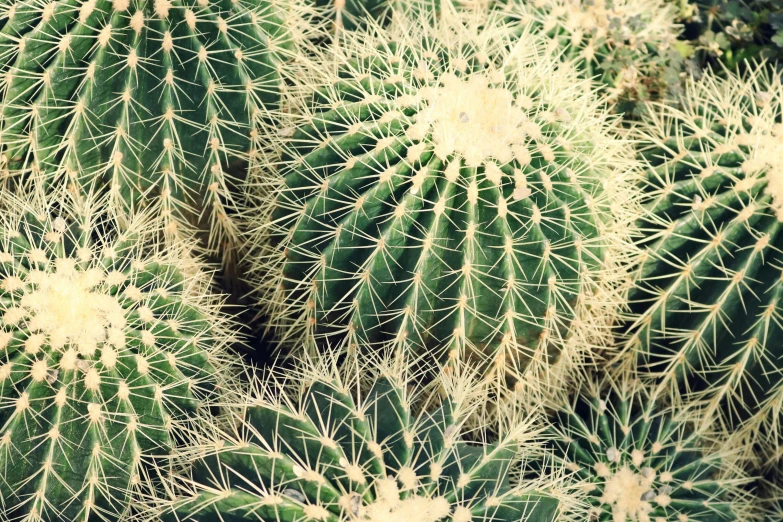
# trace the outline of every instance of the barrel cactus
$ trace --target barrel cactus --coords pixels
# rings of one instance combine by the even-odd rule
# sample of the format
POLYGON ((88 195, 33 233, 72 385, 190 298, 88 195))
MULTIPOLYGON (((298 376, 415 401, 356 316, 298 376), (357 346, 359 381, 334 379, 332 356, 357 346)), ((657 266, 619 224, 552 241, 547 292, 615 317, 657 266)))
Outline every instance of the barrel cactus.
POLYGON ((637 210, 629 182, 634 176, 625 144, 610 133, 612 119, 577 73, 545 55, 543 41, 530 33, 515 44, 499 17, 448 16, 445 10, 437 20, 398 15, 389 27, 346 33, 337 49, 320 52, 290 71, 291 103, 298 107, 277 137, 283 155, 270 191, 267 168, 251 177, 256 185, 268 184, 246 213, 252 215, 253 275, 259 304, 279 329, 281 342, 329 343, 342 349, 400 349, 441 358, 478 361, 501 386, 536 390, 559 381, 563 371, 603 344, 622 301, 619 289, 626 276, 621 266, 633 252, 628 239, 637 210))
POLYGON ((206 406, 224 390, 233 389, 223 348, 232 338, 226 319, 218 315, 215 299, 205 292, 195 270, 166 255, 148 257, 149 249, 139 246, 156 231, 146 221, 135 218, 121 237, 108 233, 105 210, 89 202, 78 208, 66 197, 52 196, 44 206, 2 193, 0 217, 0 470, 0 502, 3 520, 56 521, 116 520, 127 514, 131 494, 142 491, 155 479, 157 456, 165 455, 189 432, 188 426, 204 418, 206 406))
POLYGON ((546 477, 521 483, 509 480, 516 472, 518 450, 531 445, 531 423, 524 421, 505 426, 494 443, 484 443, 480 432, 467 429, 467 420, 475 414, 484 394, 461 378, 443 387, 442 399, 436 399, 427 388, 415 384, 415 372, 407 372, 404 365, 373 361, 358 365, 355 359, 337 366, 333 357, 326 361, 299 367, 294 377, 289 373, 262 383, 238 415, 235 429, 184 453, 194 457, 190 471, 173 481, 178 494, 161 513, 164 521, 237 521, 250 519, 270 522, 317 521, 364 521, 471 522, 554 521, 559 505, 557 487, 550 487, 546 477))
POLYGON ((112 207, 120 217, 141 206, 155 206, 166 220, 170 237, 199 228, 211 232, 203 247, 230 257, 235 254, 237 226, 232 216, 239 167, 253 159, 264 144, 261 138, 264 111, 276 106, 281 79, 278 71, 303 31, 298 3, 285 0, 264 0, 259 2, 198 0, 177 4, 170 1, 90 0, 82 2, 58 1, 4 0, 0 6, 0 74, 2 78, 0 116, 0 166, 4 175, 46 186, 65 179, 80 193, 96 188, 112 194, 112 207))
POLYGON ((724 80, 711 73, 687 85, 681 108, 664 108, 649 115, 642 128, 640 153, 647 161, 647 180, 642 190, 647 194, 647 213, 642 226, 648 237, 636 289, 631 296, 633 312, 628 344, 644 374, 659 380, 662 386, 679 384, 683 393, 708 416, 750 443, 757 442, 773 452, 779 443, 783 389, 780 360, 783 355, 783 161, 783 88, 780 75, 757 70, 739 76, 729 74, 724 80))
POLYGON ((564 400, 553 419, 552 448, 573 473, 572 477, 587 493, 591 507, 590 520, 623 522, 704 521, 753 521, 757 515, 752 495, 741 488, 750 481, 737 464, 737 454, 721 449, 719 442, 696 430, 685 414, 671 407, 651 389, 627 380, 604 383, 587 383, 575 396, 572 402, 564 400))
POLYGON ((551 38, 552 52, 559 53, 564 60, 576 61, 585 75, 601 82, 610 100, 621 103, 620 109, 633 107, 628 102, 666 97, 671 87, 679 85, 684 51, 677 39, 680 29, 676 22, 676 9, 664 0, 537 0, 529 2, 518 0, 505 0, 497 3, 493 7, 507 13, 517 23, 531 23, 551 38))

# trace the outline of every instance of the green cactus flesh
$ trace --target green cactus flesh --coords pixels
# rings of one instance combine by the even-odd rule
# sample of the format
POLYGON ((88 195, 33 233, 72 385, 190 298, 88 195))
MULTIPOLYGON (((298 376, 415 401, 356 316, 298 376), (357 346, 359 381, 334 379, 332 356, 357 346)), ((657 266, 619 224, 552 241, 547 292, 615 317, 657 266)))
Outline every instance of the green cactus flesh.
POLYGON ((277 102, 280 79, 277 71, 292 37, 287 26, 290 7, 284 0, 265 0, 257 3, 237 1, 103 0, 3 1, 0 5, 0 70, 3 102, 0 111, 0 137, 3 174, 48 182, 62 177, 78 188, 98 187, 112 192, 116 209, 121 212, 149 204, 157 204, 172 226, 201 226, 211 231, 208 248, 228 254, 237 233, 229 212, 233 205, 231 190, 236 166, 247 162, 259 147, 260 110, 277 102))
POLYGON ((409 522, 513 522, 522 521, 541 522, 554 520, 559 500, 530 488, 509 485, 509 471, 518 445, 512 437, 493 444, 467 443, 461 440, 463 419, 458 405, 446 399, 439 409, 417 415, 410 408, 405 384, 381 377, 360 401, 341 382, 318 378, 293 397, 253 401, 244 414, 239 441, 229 437, 197 460, 185 485, 188 492, 176 501, 164 520, 225 521, 256 520, 274 522, 326 521, 409 522))
POLYGON ((780 76, 757 72, 721 80, 710 74, 686 87, 682 110, 670 109, 649 119, 642 130, 646 145, 641 153, 648 161, 647 197, 649 214, 642 226, 647 231, 646 255, 638 276, 638 287, 632 298, 635 314, 628 346, 637 353, 641 370, 665 382, 680 383, 691 398, 706 401, 707 414, 716 414, 721 423, 756 440, 776 445, 780 432, 782 386, 780 360, 783 355, 783 159, 783 89, 780 76))
POLYGON ((60 521, 115 520, 127 510, 129 493, 148 479, 150 469, 143 464, 148 456, 168 454, 185 415, 197 419, 200 404, 217 384, 216 343, 211 342, 210 318, 176 265, 135 256, 135 240, 95 242, 90 238, 99 228, 50 208, 42 214, 16 205, 0 218, 0 471, 1 520, 60 521))
POLYGON ((747 515, 751 512, 750 495, 743 492, 737 485, 747 481, 739 470, 726 461, 720 449, 713 451, 703 447, 704 440, 668 408, 645 391, 628 386, 624 388, 586 389, 569 405, 559 410, 554 419, 553 449, 574 474, 573 478, 587 493, 590 506, 590 520, 622 522, 629 521, 668 522, 691 521, 717 522, 735 520, 753 520, 747 515))
POLYGON ((473 357, 495 365, 514 382, 537 375, 556 380, 551 367, 566 346, 592 346, 618 303, 608 281, 622 272, 606 268, 627 251, 612 218, 612 210, 624 213, 623 182, 611 165, 624 163, 618 143, 606 133, 607 123, 585 83, 550 59, 530 52, 534 45, 509 48, 504 29, 487 22, 481 32, 443 17, 432 26, 400 17, 395 28, 345 35, 339 75, 321 77, 324 62, 313 63, 293 79, 312 101, 286 141, 281 181, 270 217, 261 217, 258 230, 273 237, 271 249, 258 257, 260 301, 286 335, 340 336, 346 347, 393 346, 442 356, 473 357))

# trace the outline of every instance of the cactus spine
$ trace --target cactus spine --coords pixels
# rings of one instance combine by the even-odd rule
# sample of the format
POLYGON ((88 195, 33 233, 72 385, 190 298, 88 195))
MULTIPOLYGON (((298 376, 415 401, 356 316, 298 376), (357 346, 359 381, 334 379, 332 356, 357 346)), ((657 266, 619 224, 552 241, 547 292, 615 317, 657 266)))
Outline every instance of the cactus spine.
MULTIPOLYGON (((625 145, 611 136, 609 119, 586 82, 544 55, 542 41, 529 33, 518 46, 507 39, 508 29, 498 17, 461 16, 443 12, 439 18, 397 17, 389 28, 344 34, 335 59, 326 50, 291 71, 291 104, 298 108, 277 144, 284 151, 279 176, 247 213, 255 215, 253 244, 260 245, 252 255, 259 302, 287 341, 333 341, 345 349, 390 348, 481 362, 495 381, 528 390, 559 382, 562 371, 601 344, 622 300, 616 286, 625 277, 619 266, 633 250, 626 238, 636 213, 629 187, 625 145)), ((260 187, 266 182, 264 170, 251 181, 260 187)))
POLYGON ((87 193, 95 187, 112 195, 112 206, 120 217, 141 206, 154 205, 167 221, 168 234, 177 238, 177 229, 203 228, 211 232, 205 246, 210 252, 222 252, 228 262, 234 254, 237 230, 230 214, 235 205, 232 193, 238 166, 253 160, 261 147, 260 134, 262 109, 276 105, 280 81, 278 69, 299 35, 295 4, 282 0, 265 0, 255 4, 242 1, 98 0, 3 0, 0 4, 0 66, 2 105, 0 109, 0 137, 3 174, 48 185, 65 178, 77 191, 87 193))
POLYGON ((128 513, 130 495, 146 487, 155 474, 155 457, 166 455, 187 432, 186 428, 204 416, 204 406, 230 385, 224 346, 234 338, 197 275, 184 276, 183 270, 197 273, 173 257, 153 256, 150 248, 139 246, 153 238, 156 230, 143 220, 135 219, 122 237, 106 233, 105 209, 88 201, 83 208, 74 206, 68 197, 51 196, 47 205, 17 199, 3 191, 0 218, 0 470, 0 503, 4 520, 57 521, 117 520, 128 513))
POLYGON ((724 80, 711 73, 687 85, 681 109, 665 108, 650 114, 642 129, 641 155, 647 160, 647 214, 643 226, 647 231, 645 260, 640 269, 637 288, 632 298, 635 314, 627 347, 635 352, 642 372, 661 381, 662 386, 679 384, 696 406, 702 406, 707 419, 715 419, 750 444, 757 441, 770 452, 779 446, 782 388, 780 359, 783 354, 782 307, 783 285, 783 162, 783 91, 780 74, 769 74, 760 70, 739 76, 728 74, 724 80))
POLYGON ((721 449, 720 443, 693 429, 693 423, 658 397, 652 389, 627 379, 614 382, 588 383, 576 394, 572 403, 564 398, 555 416, 552 443, 554 451, 574 473, 573 477, 587 493, 591 507, 590 520, 651 522, 755 520, 758 513, 754 508, 752 495, 741 488, 750 481, 736 464, 737 454, 721 449))
POLYGON ((444 380, 443 400, 435 400, 399 363, 373 362, 360 365, 353 359, 337 370, 332 357, 325 362, 305 366, 294 379, 290 374, 261 385, 240 414, 235 432, 225 432, 219 440, 191 450, 195 457, 190 473, 179 478, 180 496, 172 501, 164 520, 245 520, 249 517, 267 522, 320 521, 363 521, 470 522, 553 521, 558 509, 557 492, 539 491, 547 483, 542 479, 513 485, 510 480, 518 449, 527 445, 531 425, 523 422, 505 427, 497 442, 484 444, 478 431, 470 435, 475 442, 467 444, 463 437, 470 432, 464 423, 475 414, 482 392, 464 379, 444 380))

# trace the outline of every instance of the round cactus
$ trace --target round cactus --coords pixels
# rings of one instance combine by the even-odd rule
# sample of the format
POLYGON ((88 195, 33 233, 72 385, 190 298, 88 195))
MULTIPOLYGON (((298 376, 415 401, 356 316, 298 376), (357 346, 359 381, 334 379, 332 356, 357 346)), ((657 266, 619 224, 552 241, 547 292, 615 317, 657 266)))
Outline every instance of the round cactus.
POLYGON ((577 393, 571 404, 566 398, 553 419, 552 445, 556 454, 573 473, 572 477, 587 493, 591 505, 590 520, 619 522, 742 521, 755 519, 752 496, 740 487, 750 481, 736 464, 737 455, 720 449, 720 443, 693 429, 692 424, 648 390, 636 383, 627 380, 603 385, 590 383, 577 393))
MULTIPOLYGON (((626 277, 620 266, 633 250, 627 238, 636 214, 624 144, 612 136, 604 107, 592 95, 588 82, 579 80, 574 71, 541 54, 545 45, 531 33, 517 46, 504 37, 510 32, 497 18, 447 16, 445 12, 437 19, 397 16, 388 30, 373 26, 365 32, 346 33, 334 63, 329 50, 291 70, 292 102, 299 108, 277 142, 284 155, 273 190, 266 186, 248 213, 255 215, 252 259, 259 301, 286 341, 302 339, 336 343, 344 348, 391 348, 487 363, 503 385, 538 388, 559 381, 560 372, 602 343, 622 301, 616 285, 626 277)), ((267 183, 267 169, 251 178, 258 186, 267 183)))
POLYGON ((0 470, 0 503, 4 520, 59 521, 116 520, 128 510, 130 495, 154 478, 155 456, 167 454, 191 423, 199 422, 210 399, 231 385, 223 349, 232 338, 225 319, 217 314, 215 299, 207 294, 194 271, 169 256, 146 257, 141 244, 155 230, 137 219, 130 223, 126 234, 117 238, 105 233, 107 223, 97 218, 105 210, 91 204, 78 208, 65 199, 54 196, 45 207, 1 192, 0 231, 0 470))
POLYGON ((164 512, 163 520, 256 520, 272 522, 315 521, 402 521, 505 522, 554 520, 559 505, 557 487, 548 492, 546 478, 513 485, 510 479, 518 450, 529 445, 531 423, 521 422, 505 428, 495 443, 483 443, 479 433, 465 428, 465 422, 474 415, 483 393, 463 379, 444 380, 443 399, 436 401, 427 390, 418 387, 400 364, 342 362, 340 371, 332 362, 312 364, 294 377, 283 375, 283 380, 262 383, 242 410, 235 431, 223 433, 217 441, 189 451, 195 457, 189 474, 179 477, 180 494, 164 512))
POLYGON ((3 0, 0 4, 2 31, 0 38, 0 73, 2 81, 0 116, 0 163, 5 175, 48 184, 66 178, 77 191, 94 187, 112 194, 112 208, 120 215, 142 206, 156 205, 173 235, 176 228, 210 230, 206 249, 232 257, 236 243, 236 226, 231 217, 236 168, 253 159, 262 145, 259 137, 263 111, 276 105, 281 80, 278 70, 301 32, 295 1, 267 0, 259 2, 198 0, 179 4, 166 0, 144 1, 116 0, 57 1, 3 0))
POLYGON ((675 22, 677 14, 675 7, 663 0, 540 0, 528 1, 506 0, 494 3, 494 8, 506 13, 518 23, 531 23, 551 39, 551 52, 560 53, 563 60, 576 61, 587 77, 595 78, 605 85, 608 98, 621 104, 620 109, 630 108, 625 102, 665 97, 669 87, 679 84, 683 57, 677 47, 677 39, 680 29, 675 22))
POLYGON ((647 235, 645 255, 631 299, 635 314, 627 346, 637 354, 640 370, 666 384, 680 383, 690 398, 704 405, 708 420, 714 418, 739 436, 746 436, 772 450, 779 443, 783 389, 781 361, 783 354, 783 274, 783 88, 780 75, 755 72, 720 79, 711 73, 687 85, 681 109, 665 108, 650 114, 642 128, 640 155, 647 160, 647 214, 642 225, 647 235))

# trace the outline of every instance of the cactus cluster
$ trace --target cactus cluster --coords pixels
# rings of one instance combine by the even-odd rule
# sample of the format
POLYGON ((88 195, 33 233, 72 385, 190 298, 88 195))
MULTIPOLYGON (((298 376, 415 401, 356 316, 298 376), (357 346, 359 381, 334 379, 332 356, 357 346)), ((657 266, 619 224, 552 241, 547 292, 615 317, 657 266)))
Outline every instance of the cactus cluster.
POLYGON ((683 56, 677 38, 681 28, 676 23, 676 9, 662 0, 538 0, 532 1, 506 0, 495 4, 495 8, 505 13, 517 24, 535 24, 539 31, 551 38, 550 52, 561 55, 561 59, 577 62, 583 74, 604 84, 608 99, 622 104, 621 109, 627 108, 625 102, 665 98, 670 89, 679 85, 683 56))
POLYGON ((392 349, 479 362, 500 385, 535 390, 561 381, 562 371, 603 345, 622 302, 623 264, 634 252, 629 240, 637 209, 632 189, 633 162, 623 141, 615 137, 606 108, 592 95, 591 86, 571 69, 545 56, 546 42, 532 33, 512 39, 502 16, 450 15, 445 12, 422 23, 419 17, 397 16, 387 29, 375 26, 360 33, 345 34, 338 48, 319 52, 290 72, 290 105, 297 107, 280 134, 281 162, 250 174, 261 195, 254 200, 252 271, 259 302, 284 342, 331 343, 341 349, 392 349), (280 174, 270 181, 272 167, 280 174))
POLYGON ((693 424, 650 389, 626 378, 615 381, 586 383, 575 395, 571 403, 566 399, 559 404, 553 429, 552 445, 556 454, 574 474, 573 478, 587 493, 591 505, 590 520, 623 522, 706 521, 752 521, 757 514, 750 495, 741 488, 750 481, 736 465, 737 454, 720 448, 706 435, 694 429, 693 424))
POLYGON ((423 387, 410 384, 415 380, 403 359, 359 364, 355 358, 336 367, 334 357, 323 362, 306 364, 258 387, 238 414, 234 429, 192 451, 193 460, 189 474, 179 480, 167 521, 243 520, 280 521, 361 521, 471 522, 554 521, 559 509, 558 492, 542 478, 512 484, 509 479, 520 448, 529 445, 531 423, 520 419, 505 429, 494 443, 484 443, 466 424, 482 396, 480 388, 461 379, 444 379, 440 400, 423 387))
POLYGON ((116 520, 128 512, 128 497, 150 481, 156 470, 155 457, 167 455, 184 436, 188 427, 204 416, 206 408, 217 395, 233 386, 225 346, 236 337, 196 272, 174 256, 154 255, 148 243, 156 230, 138 216, 123 235, 102 233, 108 224, 99 219, 107 210, 94 202, 76 205, 67 196, 51 197, 43 204, 0 193, 3 202, 0 214, 0 470, 0 516, 1 520, 58 521, 116 520))
POLYGON ((55 184, 65 179, 76 192, 84 194, 97 190, 111 194, 112 207, 122 218, 138 207, 154 206, 167 221, 168 235, 176 238, 183 229, 210 231, 203 247, 210 252, 220 252, 228 263, 234 260, 238 230, 231 214, 237 203, 232 193, 243 164, 250 163, 264 145, 261 131, 264 112, 277 104, 281 80, 279 70, 300 36, 298 4, 287 0, 241 1, 98 0, 70 1, 3 0, 0 4, 0 95, 0 164, 2 175, 21 179, 22 186, 55 184))
POLYGON ((640 130, 640 152, 647 160, 647 211, 642 226, 646 235, 645 253, 638 274, 638 285, 630 300, 635 314, 627 346, 634 352, 643 373, 681 388, 695 404, 700 403, 707 418, 718 417, 719 422, 737 434, 772 450, 779 445, 782 391, 780 358, 783 354, 783 225, 783 87, 780 75, 757 71, 720 78, 711 73, 687 85, 681 108, 663 107, 651 113, 640 130))

